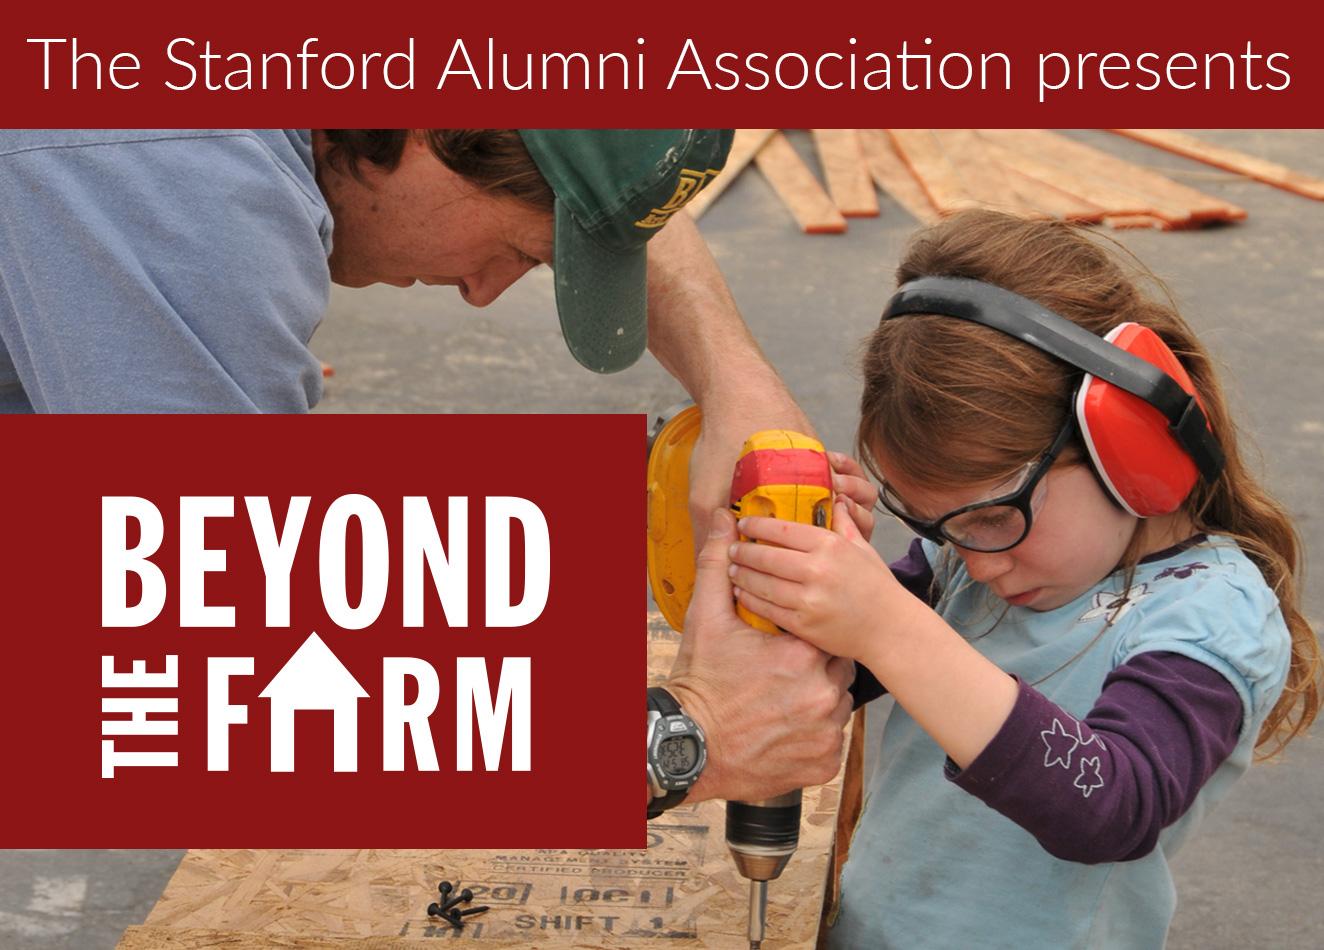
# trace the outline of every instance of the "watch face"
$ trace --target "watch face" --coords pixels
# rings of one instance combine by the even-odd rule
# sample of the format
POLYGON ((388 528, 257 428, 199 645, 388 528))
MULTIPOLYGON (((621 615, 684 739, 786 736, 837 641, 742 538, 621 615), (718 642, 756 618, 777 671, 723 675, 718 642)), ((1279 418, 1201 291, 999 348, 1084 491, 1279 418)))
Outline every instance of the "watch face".
POLYGON ((693 770, 697 763, 698 751, 698 744, 691 735, 671 737, 663 740, 658 748, 658 763, 663 770, 670 775, 683 775, 693 770))

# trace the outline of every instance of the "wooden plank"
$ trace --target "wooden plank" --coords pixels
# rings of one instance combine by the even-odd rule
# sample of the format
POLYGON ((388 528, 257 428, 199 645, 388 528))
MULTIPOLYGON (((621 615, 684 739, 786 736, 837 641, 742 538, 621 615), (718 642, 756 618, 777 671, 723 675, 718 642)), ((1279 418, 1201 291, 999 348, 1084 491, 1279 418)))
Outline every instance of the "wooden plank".
POLYGON ((1237 174, 1317 200, 1324 200, 1324 181, 1293 170, 1287 167, 1240 151, 1206 142, 1185 133, 1167 129, 1111 129, 1110 131, 1237 174))
POLYGON ((846 220, 810 170, 801 159, 782 131, 773 133, 755 156, 755 164, 794 215, 802 230, 807 233, 840 233, 848 229, 846 220))
POLYGON ((1051 217, 1056 219, 1079 222, 1099 222, 1106 213, 1104 209, 1093 203, 1008 166, 999 163, 1012 186, 1025 203, 1051 217))
MULTIPOLYGON (((985 144, 987 153, 1004 166, 1059 189, 1073 196, 1103 209, 1109 215, 1133 215, 1150 214, 1154 209, 1154 203, 1121 189, 1110 183, 1081 173, 1076 170, 1006 146, 990 139, 985 144)), ((1189 214, 1183 209, 1172 208, 1165 212, 1179 225, 1185 225, 1189 220, 1189 214)))
POLYGON ((940 215, 979 206, 979 202, 970 192, 960 173, 930 129, 887 129, 886 131, 904 162, 919 182, 940 215))
POLYGON ((1105 215, 1099 222, 1105 226, 1115 229, 1166 229, 1166 221, 1152 215, 1139 215, 1105 215))
POLYGON ((1071 169, 1083 175, 1101 180, 1143 199, 1152 205, 1151 211, 1173 227, 1194 226, 1211 221, 1243 220, 1247 212, 1238 206, 1176 182, 1162 175, 1047 130, 1021 129, 979 130, 982 136, 1005 146, 1071 169), (1174 214, 1177 209, 1185 216, 1174 214))
POLYGON ((725 165, 721 173, 704 187, 685 207, 696 221, 753 159, 755 155, 776 130, 770 129, 736 129, 731 148, 725 165))
POLYGON ((858 133, 856 129, 812 129, 811 134, 831 197, 842 214, 848 217, 871 217, 880 214, 877 193, 866 165, 858 133))
POLYGON ((933 129, 932 134, 960 175, 971 197, 983 206, 1023 216, 1043 216, 1040 212, 1023 201, 998 164, 989 160, 981 140, 972 129, 933 129))
POLYGON ((876 185, 922 224, 935 223, 941 217, 923 188, 897 152, 890 137, 882 129, 859 129, 859 136, 867 165, 876 185))

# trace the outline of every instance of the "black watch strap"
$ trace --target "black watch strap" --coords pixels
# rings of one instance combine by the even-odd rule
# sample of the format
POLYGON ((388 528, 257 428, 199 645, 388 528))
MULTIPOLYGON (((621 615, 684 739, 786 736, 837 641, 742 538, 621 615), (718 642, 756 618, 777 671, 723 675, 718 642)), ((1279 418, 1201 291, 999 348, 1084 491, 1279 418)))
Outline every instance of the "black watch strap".
POLYGON ((660 687, 649 687, 647 691, 648 709, 659 712, 664 716, 678 715, 682 712, 679 705, 667 689, 660 687))
MULTIPOLYGON (((647 709, 658 713, 664 718, 683 714, 681 708, 669 691, 661 687, 650 687, 647 691, 647 709)), ((688 795, 689 788, 669 790, 665 795, 652 799, 647 810, 647 819, 651 820, 658 817, 666 811, 681 804, 688 795)))

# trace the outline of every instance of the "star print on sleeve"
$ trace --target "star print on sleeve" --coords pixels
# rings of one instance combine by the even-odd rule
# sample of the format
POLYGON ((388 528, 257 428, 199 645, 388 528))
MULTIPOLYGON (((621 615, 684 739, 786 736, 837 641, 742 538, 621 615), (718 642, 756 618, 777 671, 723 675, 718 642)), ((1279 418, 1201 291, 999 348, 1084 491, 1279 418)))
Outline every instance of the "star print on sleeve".
POLYGON ((1081 744, 1078 737, 1069 733, 1058 719, 1054 719, 1052 730, 1043 730, 1041 735, 1047 747, 1044 764, 1046 768, 1059 764, 1068 770, 1071 766, 1071 758, 1076 748, 1081 744))
POLYGON ((1088 798, 1094 789, 1102 788, 1105 783, 1100 773, 1100 757, 1086 758, 1082 757, 1079 762, 1080 771, 1073 783, 1075 787, 1081 789, 1084 797, 1088 798))
MULTIPOLYGON (((1064 726, 1061 719, 1054 717, 1052 730, 1043 730, 1040 734, 1047 748, 1044 763, 1045 769, 1059 765, 1069 771, 1072 766, 1072 758, 1078 748, 1094 745, 1100 751, 1106 751, 1102 740, 1096 735, 1091 734, 1088 739, 1083 738, 1083 730, 1079 722, 1070 719, 1070 725, 1064 726)), ((1097 756, 1086 759, 1083 754, 1078 760, 1079 773, 1072 784, 1088 798, 1093 790, 1105 784, 1100 772, 1101 757, 1097 756)))

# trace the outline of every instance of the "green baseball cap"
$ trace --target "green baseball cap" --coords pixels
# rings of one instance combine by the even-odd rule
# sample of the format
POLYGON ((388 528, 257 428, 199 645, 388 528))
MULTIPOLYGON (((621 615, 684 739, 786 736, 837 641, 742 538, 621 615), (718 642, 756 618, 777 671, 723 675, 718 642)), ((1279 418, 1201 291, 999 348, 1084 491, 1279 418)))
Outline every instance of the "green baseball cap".
POLYGON ((646 242, 723 168, 735 130, 699 129, 520 129, 520 134, 536 165, 556 193, 553 262, 557 306, 563 333, 570 351, 581 364, 597 373, 613 373, 629 367, 643 354, 647 343, 647 285, 646 242))

